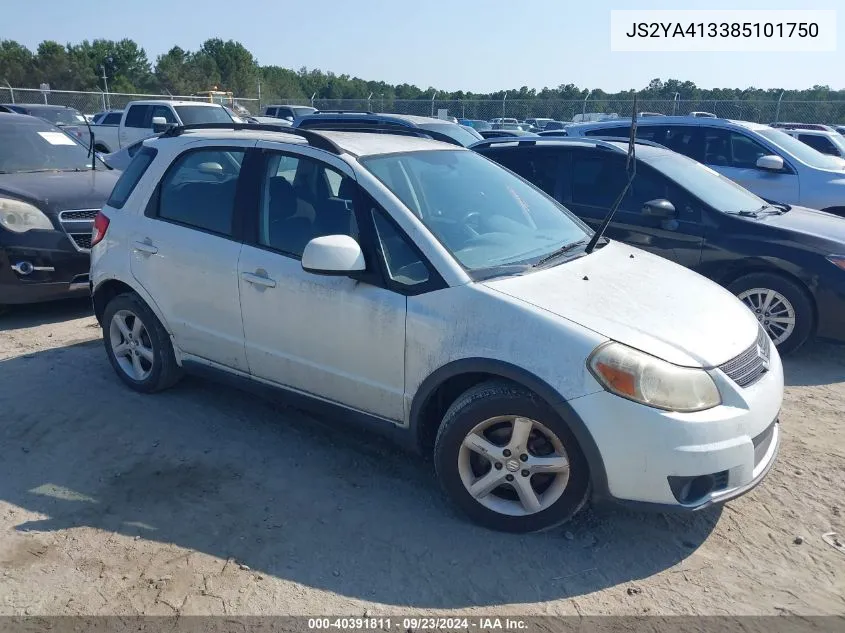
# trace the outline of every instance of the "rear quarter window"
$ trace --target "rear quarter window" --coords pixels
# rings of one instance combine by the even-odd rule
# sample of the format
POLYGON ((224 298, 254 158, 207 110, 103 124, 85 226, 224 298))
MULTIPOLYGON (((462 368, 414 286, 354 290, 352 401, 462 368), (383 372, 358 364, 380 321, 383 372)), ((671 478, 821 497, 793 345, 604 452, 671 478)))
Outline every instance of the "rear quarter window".
POLYGON ((106 204, 112 208, 121 209, 125 204, 156 155, 157 151, 149 147, 143 147, 134 157, 115 185, 106 204))

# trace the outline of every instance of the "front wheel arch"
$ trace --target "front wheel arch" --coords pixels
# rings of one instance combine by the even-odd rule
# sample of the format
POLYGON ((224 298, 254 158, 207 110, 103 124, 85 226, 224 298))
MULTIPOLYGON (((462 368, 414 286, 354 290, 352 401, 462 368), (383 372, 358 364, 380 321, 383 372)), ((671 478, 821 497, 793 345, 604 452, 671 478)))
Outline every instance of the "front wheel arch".
POLYGON ((417 449, 428 457, 432 454, 435 438, 444 414, 451 404, 467 390, 479 383, 491 380, 506 380, 532 392, 541 399, 569 426, 588 462, 594 499, 601 499, 609 495, 606 472, 601 454, 586 424, 569 403, 556 390, 543 380, 525 369, 504 361, 482 358, 466 358, 450 362, 434 371, 421 383, 413 399, 410 412, 409 429, 417 449))

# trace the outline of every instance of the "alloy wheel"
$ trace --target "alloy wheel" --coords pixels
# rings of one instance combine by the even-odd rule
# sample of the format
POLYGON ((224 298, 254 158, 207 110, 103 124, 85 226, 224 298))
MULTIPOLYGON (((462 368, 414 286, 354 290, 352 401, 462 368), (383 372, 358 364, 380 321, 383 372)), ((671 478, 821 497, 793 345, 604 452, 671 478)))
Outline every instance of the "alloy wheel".
POLYGON ((538 513, 548 508, 561 498, 568 484, 570 472, 570 461, 561 441, 555 434, 540 422, 522 416, 498 416, 479 423, 465 436, 458 454, 458 469, 461 480, 468 493, 481 505, 498 513, 513 516, 524 516, 538 513))
POLYGON ((795 329, 796 315, 793 305, 784 295, 772 289, 760 288, 753 288, 741 292, 738 297, 754 314, 758 321, 764 328, 775 345, 779 345, 788 339, 795 329))
POLYGON ((122 371, 129 377, 136 381, 140 382, 148 378, 152 371, 155 357, 151 340, 148 331, 139 317, 129 310, 120 310, 114 314, 109 327, 109 340, 113 354, 122 371))

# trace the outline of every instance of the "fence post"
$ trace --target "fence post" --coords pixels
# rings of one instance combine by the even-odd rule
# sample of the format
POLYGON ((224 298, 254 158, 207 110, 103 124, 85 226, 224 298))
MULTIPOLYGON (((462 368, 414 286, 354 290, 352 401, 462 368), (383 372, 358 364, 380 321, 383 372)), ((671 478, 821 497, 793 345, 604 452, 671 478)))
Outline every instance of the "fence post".
POLYGON ((786 90, 782 90, 779 96, 776 107, 775 118, 775 123, 779 122, 779 116, 781 101, 786 90))
POLYGON ((431 117, 434 117, 434 102, 436 97, 438 93, 439 92, 435 91, 431 99, 431 117))
POLYGON ((504 119, 506 115, 506 102, 508 94, 505 91, 502 103, 502 119, 503 119, 502 123, 504 124, 504 119))
POLYGON ((586 104, 588 99, 592 92, 592 90, 589 90, 583 101, 582 106, 582 118, 585 118, 586 110, 586 104))
POLYGON ((371 102, 373 94, 371 91, 367 99, 367 111, 370 112, 372 111, 371 102))
POLYGON ((311 103, 311 107, 314 107, 314 101, 316 96, 316 92, 314 92, 311 97, 310 102, 311 103))

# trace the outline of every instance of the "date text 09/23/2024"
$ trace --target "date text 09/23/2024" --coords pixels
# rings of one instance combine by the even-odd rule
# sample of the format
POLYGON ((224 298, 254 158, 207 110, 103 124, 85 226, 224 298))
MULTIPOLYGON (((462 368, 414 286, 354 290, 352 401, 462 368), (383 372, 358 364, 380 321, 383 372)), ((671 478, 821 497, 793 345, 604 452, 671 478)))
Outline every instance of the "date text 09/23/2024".
POLYGON ((470 618, 464 617, 446 617, 423 616, 398 618, 388 617, 325 617, 309 618, 307 624, 308 630, 344 630, 359 631, 374 630, 389 631, 395 629, 406 631, 432 630, 453 631, 518 631, 527 629, 527 622, 521 618, 479 617, 470 618))

